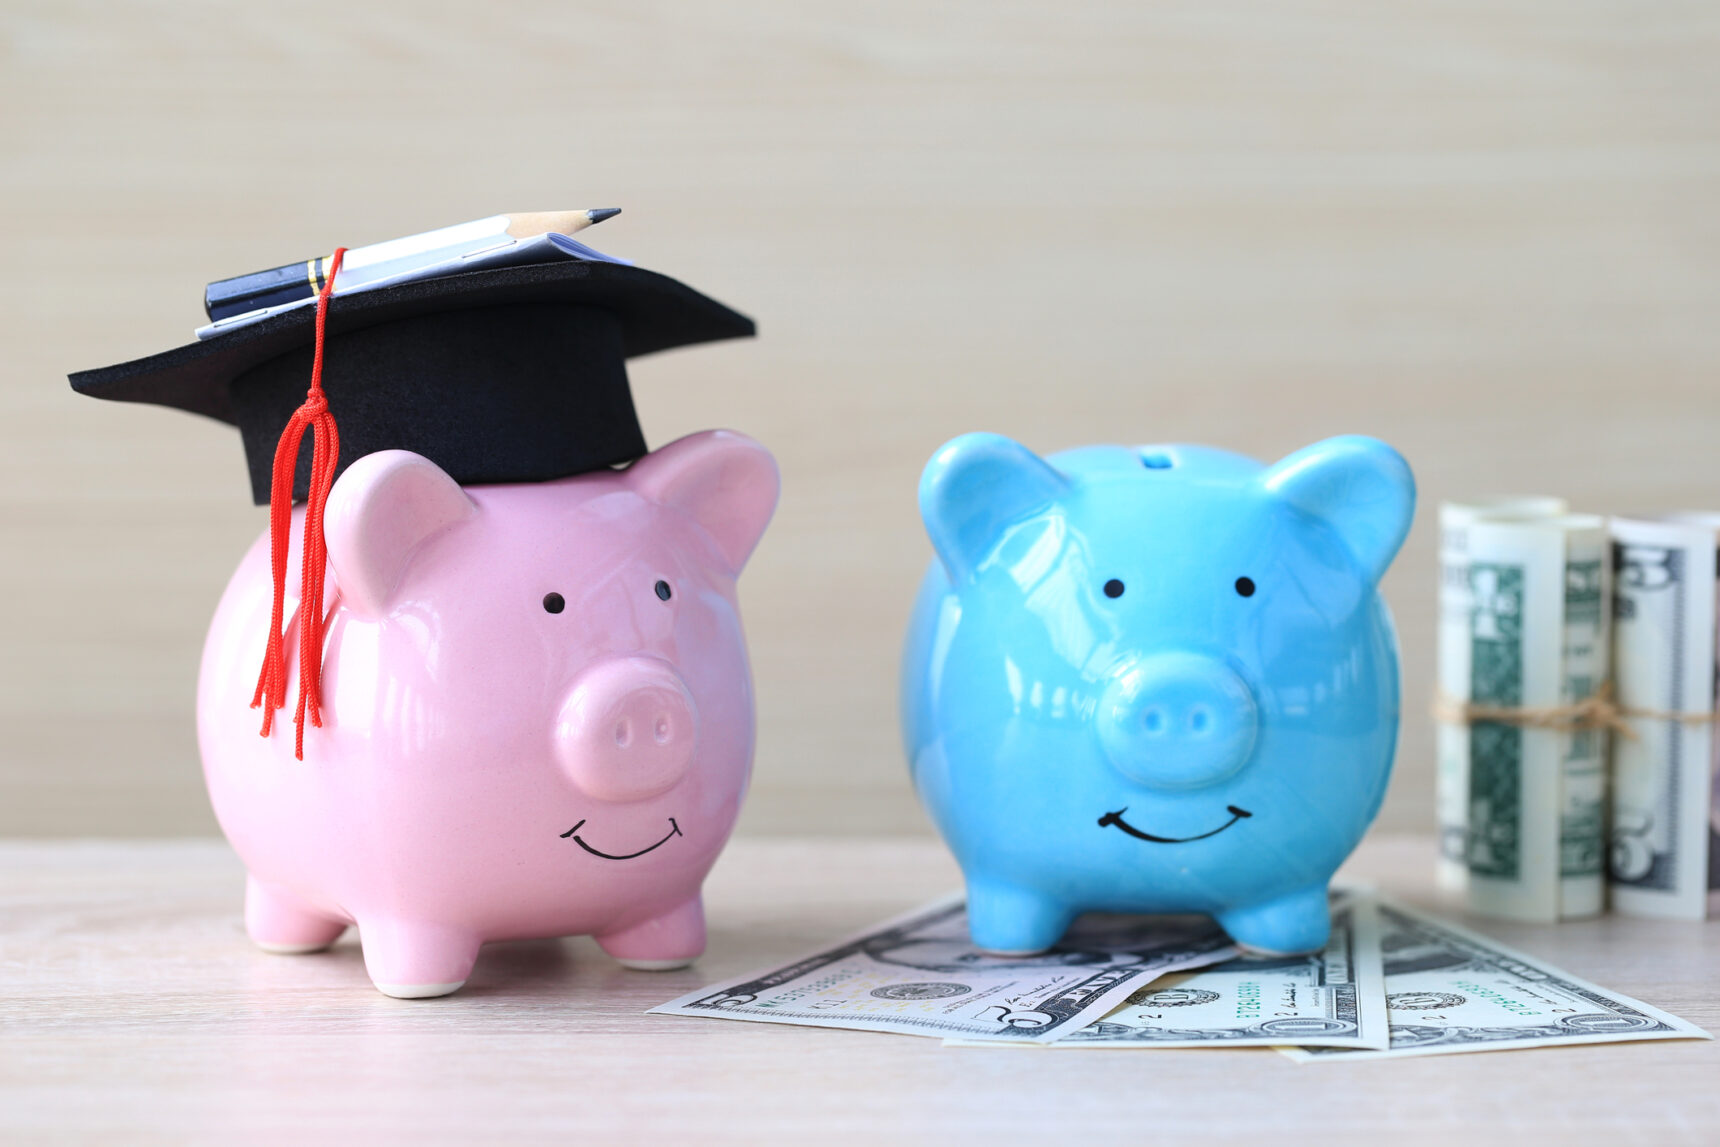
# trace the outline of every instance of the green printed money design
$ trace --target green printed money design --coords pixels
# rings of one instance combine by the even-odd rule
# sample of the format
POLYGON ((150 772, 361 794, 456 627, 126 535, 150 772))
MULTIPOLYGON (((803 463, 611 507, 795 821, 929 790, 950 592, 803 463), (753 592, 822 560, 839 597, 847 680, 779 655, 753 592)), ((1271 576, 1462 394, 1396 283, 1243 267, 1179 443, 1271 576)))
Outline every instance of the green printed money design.
MULTIPOLYGON (((1569 734, 1562 772, 1563 785, 1559 855, 1561 877, 1598 876, 1604 860, 1605 732, 1598 729, 1578 729, 1569 734)), ((1564 658, 1567 673, 1563 686, 1564 700, 1572 705, 1592 696, 1600 684, 1596 674, 1604 667, 1603 573, 1601 560, 1567 562, 1565 570, 1564 658)))
MULTIPOLYGON (((1478 720, 1470 726, 1470 765, 1466 859, 1471 873, 1515 881, 1520 872, 1523 744, 1523 730, 1518 726, 1478 720)), ((1469 568, 1472 605, 1470 616, 1471 673, 1470 699, 1476 705, 1519 707, 1523 701, 1522 613, 1525 579, 1522 565, 1477 564, 1469 568)))

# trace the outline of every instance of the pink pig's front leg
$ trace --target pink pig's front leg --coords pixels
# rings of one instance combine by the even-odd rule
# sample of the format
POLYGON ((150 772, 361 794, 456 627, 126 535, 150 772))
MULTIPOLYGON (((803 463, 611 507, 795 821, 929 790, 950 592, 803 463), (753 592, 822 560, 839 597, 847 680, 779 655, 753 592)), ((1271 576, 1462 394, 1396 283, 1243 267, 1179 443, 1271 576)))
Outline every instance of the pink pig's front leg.
POLYGON ((471 974, 482 939, 469 930, 440 924, 384 919, 361 919, 358 924, 366 968, 375 987, 387 996, 404 999, 437 997, 450 994, 462 987, 471 974))
POLYGON ((666 971, 687 967, 704 953, 706 930, 701 897, 697 895, 665 913, 625 929, 596 936, 596 941, 606 952, 627 968, 648 971, 666 971))

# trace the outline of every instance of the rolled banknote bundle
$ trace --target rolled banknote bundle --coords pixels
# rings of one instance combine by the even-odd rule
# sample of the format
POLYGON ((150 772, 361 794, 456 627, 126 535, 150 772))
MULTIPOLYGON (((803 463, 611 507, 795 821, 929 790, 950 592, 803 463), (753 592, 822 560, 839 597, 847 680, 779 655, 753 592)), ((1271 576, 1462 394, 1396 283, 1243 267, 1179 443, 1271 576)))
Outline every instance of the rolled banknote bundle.
POLYGON ((1441 642, 1442 810, 1461 801, 1461 852, 1467 901, 1477 913, 1522 920, 1550 921, 1596 915, 1605 907, 1602 863, 1607 725, 1612 721, 1608 694, 1610 553, 1605 521, 1594 515, 1513 513, 1496 510, 1475 515, 1460 526, 1464 600, 1457 609, 1442 608, 1441 642))
MULTIPOLYGON (((1439 688, 1443 697, 1458 704, 1469 700, 1470 613, 1472 604, 1468 567, 1469 529, 1475 522, 1491 517, 1514 519, 1554 517, 1568 512, 1566 500, 1548 496, 1515 496, 1468 502, 1444 502, 1440 508, 1440 560, 1438 652, 1439 688)), ((1469 797, 1469 730, 1462 721, 1442 721, 1436 726, 1437 804, 1439 837, 1438 884, 1450 892, 1467 888, 1467 812, 1469 797)))
POLYGON ((1720 584, 1720 514, 1681 514, 1658 518, 1617 518, 1611 524, 1615 572, 1615 684, 1621 720, 1632 735, 1615 738, 1609 868, 1613 906, 1623 914, 1694 919, 1720 914, 1720 771, 1716 765, 1717 738, 1714 723, 1717 676, 1717 588, 1720 584))

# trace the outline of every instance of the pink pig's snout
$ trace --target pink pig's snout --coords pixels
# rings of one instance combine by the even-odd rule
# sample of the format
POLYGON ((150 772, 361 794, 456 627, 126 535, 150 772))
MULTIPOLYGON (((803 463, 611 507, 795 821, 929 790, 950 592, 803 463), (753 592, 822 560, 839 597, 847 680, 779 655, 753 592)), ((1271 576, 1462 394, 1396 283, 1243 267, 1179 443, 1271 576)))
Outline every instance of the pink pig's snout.
POLYGON ((1116 769, 1134 782, 1158 789, 1194 789, 1216 784, 1237 773, 1251 757, 1258 731, 1258 713, 1254 696, 1245 682, 1218 660, 1190 653, 1168 652, 1145 657, 1110 682, 1099 702, 1098 729, 1108 757, 1116 769))
POLYGON ((593 798, 618 802, 643 800, 669 790, 685 775, 692 760, 698 734, 696 707, 680 675, 667 661, 646 655, 600 659, 580 672, 559 713, 554 733, 558 757, 579 788, 593 798))

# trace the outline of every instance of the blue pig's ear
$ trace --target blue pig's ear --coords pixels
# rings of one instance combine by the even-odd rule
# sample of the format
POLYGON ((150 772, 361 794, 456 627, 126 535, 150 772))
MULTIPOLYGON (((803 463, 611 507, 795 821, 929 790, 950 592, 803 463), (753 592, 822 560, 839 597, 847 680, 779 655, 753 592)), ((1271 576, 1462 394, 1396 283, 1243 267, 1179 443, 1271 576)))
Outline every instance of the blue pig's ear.
POLYGON ((925 527, 953 583, 965 579, 992 548, 1009 524, 1062 497, 1069 488, 1069 480, 1023 445, 997 434, 971 433, 953 439, 937 451, 924 470, 919 488, 919 504, 925 527))
POLYGON ((1410 528, 1416 500, 1414 478, 1406 461, 1397 451, 1379 440, 1362 436, 1342 436, 1321 441, 1287 456, 1261 474, 1259 480, 1269 494, 1331 524, 1358 560, 1365 575, 1376 584, 1398 552, 1410 528))

